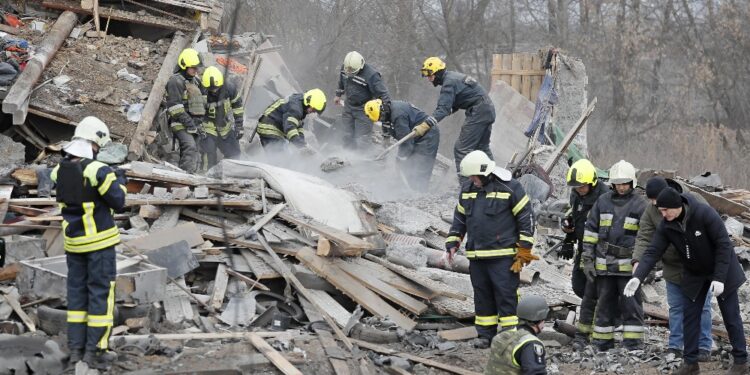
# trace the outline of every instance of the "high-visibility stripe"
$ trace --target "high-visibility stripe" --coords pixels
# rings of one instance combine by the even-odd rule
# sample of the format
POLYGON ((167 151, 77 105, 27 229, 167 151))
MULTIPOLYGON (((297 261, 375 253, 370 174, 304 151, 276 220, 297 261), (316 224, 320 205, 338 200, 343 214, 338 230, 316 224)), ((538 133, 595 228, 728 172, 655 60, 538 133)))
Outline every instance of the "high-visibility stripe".
POLYGON ((107 316, 108 315, 89 315, 88 320, 88 326, 93 327, 105 327, 112 324, 113 323, 113 319, 112 318, 107 316))
POLYGON ((459 203, 456 207, 457 211, 462 214, 465 214, 465 208, 459 203))
POLYGON ((514 315, 512 316, 499 317, 499 323, 501 327, 515 326, 518 325, 518 317, 514 315))
POLYGON ((81 204, 85 214, 82 215, 82 223, 84 228, 85 236, 92 236, 97 233, 96 228, 96 224, 94 218, 93 218, 95 206, 94 202, 85 202, 81 204))
POLYGON ((99 349, 104 350, 108 349, 109 335, 110 337, 111 329, 113 324, 115 292, 115 282, 110 280, 110 287, 109 294, 107 300, 107 316, 109 319, 109 323, 97 346, 99 349))
POLYGON ((286 137, 287 139, 291 139, 297 136, 299 136, 299 131, 296 129, 291 129, 286 133, 286 137))
POLYGON ((625 221, 623 226, 625 230, 639 231, 639 219, 635 218, 628 217, 624 219, 626 220, 625 221))
POLYGON ((233 114, 237 115, 241 115, 244 114, 244 109, 242 108, 236 108, 232 110, 233 114))
POLYGON ((529 335, 524 336, 520 342, 513 348, 512 355, 511 355, 513 363, 513 366, 520 369, 520 364, 518 363, 515 355, 517 351, 527 343, 533 341, 537 341, 541 343, 541 340, 534 336, 529 334, 529 335))
POLYGON ((475 325, 484 326, 490 326, 497 325, 498 323, 498 319, 497 315, 487 316, 477 316, 479 315, 475 316, 475 325))
POLYGON ((601 333, 594 331, 591 336, 594 339, 606 340, 610 340, 614 339, 614 333, 601 333))
POLYGON ((122 190, 124 194, 127 194, 128 193, 127 188, 126 186, 122 185, 118 185, 121 190, 122 190))
POLYGON ((170 116, 174 116, 185 112, 184 105, 182 104, 177 104, 168 108, 167 110, 170 116))
POLYGON ((529 199, 528 195, 524 195, 524 196, 515 206, 512 210, 513 215, 517 215, 526 205, 529 201, 529 199))
POLYGON ((284 133, 275 126, 270 124, 260 123, 257 126, 257 133, 263 135, 268 135, 282 137, 282 138, 285 136, 284 133))
POLYGON ((105 180, 99 185, 98 190, 99 194, 104 195, 105 195, 111 186, 112 182, 116 181, 116 175, 112 172, 111 172, 106 175, 105 180))
POLYGON ((597 236, 590 236, 584 235, 583 240, 583 242, 593 244, 597 244, 599 240, 597 236))
POLYGON ((471 193, 462 193, 461 195, 461 199, 474 199, 477 197, 477 193, 475 192, 471 193))
POLYGON ((299 126, 299 120, 296 118, 291 116, 287 118, 287 121, 295 125, 295 126, 299 126))
POLYGON ((595 324, 594 328, 594 332, 603 333, 605 333, 614 332, 615 328, 614 326, 596 326, 595 324))
POLYGON ((461 242, 462 240, 462 238, 458 236, 450 236, 448 237, 447 237, 445 242, 447 243, 452 242, 461 242))
POLYGON ((518 252, 516 248, 508 248, 504 249, 499 249, 477 250, 467 250, 466 254, 467 258, 481 258, 485 257, 506 256, 514 255, 518 252))
POLYGON ((276 101, 264 111, 264 115, 268 116, 269 115, 275 111, 281 105, 286 103, 286 99, 285 98, 283 99, 279 99, 276 101))
POLYGON ((578 331, 585 334, 589 334, 593 332, 593 326, 594 325, 581 323, 579 322, 577 325, 577 327, 578 331))
POLYGON ((599 225, 599 226, 603 227, 607 227, 612 225, 612 221, 615 215, 611 214, 607 214, 603 213, 604 214, 600 214, 599 225))
POLYGON ((506 192, 489 192, 491 193, 487 193, 486 196, 488 198, 505 199, 509 199, 511 194, 506 192))
POLYGON ((595 269, 598 270, 602 270, 606 271, 607 269, 607 261, 605 258, 597 257, 595 261, 596 262, 595 269))
POLYGON ((86 323, 87 321, 87 311, 68 310, 67 313, 67 322, 70 323, 86 323))
POLYGON ((519 236, 519 240, 521 241, 525 241, 531 243, 529 244, 534 244, 535 242, 534 237, 527 236, 523 234, 520 234, 519 236))
POLYGON ((92 236, 83 236, 72 238, 66 238, 65 241, 66 244, 74 245, 84 245, 99 241, 108 238, 108 237, 119 233, 118 229, 115 225, 114 227, 108 229, 100 232, 92 236))
POLYGON ((624 325, 623 327, 623 331, 626 332, 644 332, 645 330, 646 329, 642 326, 638 325, 624 325))

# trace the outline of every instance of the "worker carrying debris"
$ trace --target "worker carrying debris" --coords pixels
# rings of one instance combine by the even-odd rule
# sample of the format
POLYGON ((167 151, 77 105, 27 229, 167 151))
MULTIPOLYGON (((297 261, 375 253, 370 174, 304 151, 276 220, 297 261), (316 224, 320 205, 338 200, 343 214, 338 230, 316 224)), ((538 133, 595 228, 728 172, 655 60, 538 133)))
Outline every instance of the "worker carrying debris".
POLYGON ((390 102, 384 102, 380 99, 374 99, 365 104, 364 111, 372 122, 381 122, 385 137, 393 136, 397 141, 414 132, 415 137, 399 145, 397 158, 399 171, 410 189, 420 191, 427 191, 439 146, 439 130, 429 125, 431 118, 421 110, 408 102, 397 100, 390 102))
POLYGON ((542 342, 537 336, 543 329, 549 308, 544 298, 537 295, 529 295, 522 298, 518 304, 517 313, 520 327, 516 330, 507 330, 500 333, 493 338, 491 348, 489 361, 485 369, 484 375, 504 375, 508 374, 541 375, 547 374, 546 368, 545 349, 542 342))
POLYGON ((207 104, 206 114, 202 123, 202 127, 206 136, 200 140, 204 158, 204 170, 213 167, 217 162, 217 148, 222 154, 225 158, 231 159, 239 157, 241 153, 239 141, 244 133, 243 125, 244 113, 244 102, 240 93, 235 84, 231 82, 225 82, 223 73, 217 67, 211 66, 204 71, 201 78, 202 86, 206 92, 207 104))
POLYGON ((342 115, 344 142, 344 146, 356 149, 366 149, 372 147, 372 127, 363 110, 365 103, 373 99, 380 99, 387 104, 391 101, 389 94, 380 73, 369 64, 365 63, 363 56, 355 51, 350 51, 345 57, 340 72, 338 86, 335 94, 334 103, 338 105, 344 105, 344 111, 342 115))
MULTIPOLYGON (((466 117, 458 138, 454 146, 454 157, 457 170, 461 170, 459 164, 467 154, 475 150, 482 150, 490 159, 494 159, 489 146, 492 126, 495 120, 495 111, 494 106, 485 89, 472 77, 458 72, 446 70, 446 63, 438 57, 429 57, 424 61, 421 71, 422 76, 427 78, 435 87, 442 86, 435 111, 431 116, 438 122, 459 109, 464 109, 466 117)), ((459 174, 459 181, 463 183, 466 179, 459 174)))
POLYGON ((198 52, 191 48, 185 48, 178 57, 178 64, 179 70, 171 76, 166 85, 166 106, 170 128, 174 138, 179 143, 180 153, 179 167, 189 173, 195 173, 199 166, 200 158, 196 137, 205 138, 205 132, 202 127, 202 120, 206 112, 206 102, 200 87, 200 81, 197 75, 201 62, 198 52))
POLYGON ((470 276, 474 292, 475 312, 475 324, 479 337, 473 342, 476 348, 488 348, 498 329, 498 322, 502 331, 515 329, 518 323, 516 312, 521 269, 530 262, 540 258, 530 253, 534 242, 533 214, 531 204, 520 182, 512 178, 511 172, 499 167, 484 152, 477 150, 468 154, 460 163, 460 173, 468 179, 462 186, 449 235, 446 240, 446 252, 444 258, 451 263, 466 234, 466 256, 470 261, 470 276))
POLYGON ((94 160, 97 152, 111 140, 108 128, 99 118, 88 116, 77 125, 72 140, 64 147, 65 157, 51 172, 51 179, 56 182, 57 200, 62 206, 64 245, 67 257, 67 308, 68 343, 71 365, 83 359, 91 368, 107 369, 118 355, 107 349, 113 323, 116 269, 115 246, 120 242, 119 231, 114 219, 113 211, 119 211, 124 207, 126 193, 125 178, 104 163, 94 160))
POLYGON ((596 282, 589 282, 583 271, 583 264, 582 259, 585 224, 589 212, 600 196, 609 191, 608 186, 598 180, 597 172, 595 167, 588 159, 580 159, 571 165, 566 176, 567 184, 571 188, 570 199, 570 210, 568 216, 563 224, 562 229, 566 234, 559 256, 563 259, 569 259, 574 258, 571 280, 574 293, 581 298, 580 312, 575 336, 572 345, 575 350, 582 350, 589 342, 590 336, 593 331, 594 315, 597 299, 596 282), (574 250, 577 243, 577 251, 574 250))
POLYGON ((597 350, 604 351, 614 348, 615 323, 620 315, 623 323, 623 347, 628 350, 637 350, 642 348, 644 335, 642 297, 639 292, 634 298, 620 298, 632 272, 633 251, 641 217, 647 205, 646 200, 635 192, 637 181, 635 168, 628 162, 621 160, 613 165, 609 172, 610 182, 613 186, 613 190, 600 196, 592 208, 586 222, 583 240, 583 252, 584 272, 590 283, 596 282, 598 296, 592 343, 597 350))
POLYGON ((655 233, 652 241, 644 253, 625 289, 624 295, 629 297, 634 295, 642 282, 658 261, 662 259, 668 246, 673 244, 679 255, 683 268, 681 288, 683 294, 684 318, 683 322, 684 342, 683 362, 674 374, 687 375, 701 373, 698 362, 701 315, 707 294, 711 292, 716 297, 732 348, 731 353, 735 361, 726 374, 745 374, 747 370, 747 354, 745 334, 739 304, 738 289, 746 281, 746 277, 734 251, 734 248, 722 219, 712 207, 697 201, 689 194, 681 194, 668 186, 657 197, 656 204, 663 218, 655 233))
POLYGON ((321 114, 326 106, 326 96, 322 90, 316 88, 302 93, 295 93, 285 98, 278 99, 266 109, 258 121, 257 131, 264 149, 271 152, 282 152, 286 151, 288 143, 292 143, 304 154, 311 154, 315 152, 307 146, 303 128, 303 121, 308 114, 313 113, 321 114))
MULTIPOLYGON (((667 301, 669 308, 669 330, 668 351, 675 354, 678 359, 683 356, 683 331, 684 307, 687 302, 681 290, 683 268, 679 253, 675 247, 670 244, 665 251, 661 260, 663 267, 663 277, 666 283, 667 301)), ((651 204, 646 209, 640 220, 640 226, 636 240, 633 261, 633 268, 636 269, 646 250, 651 243, 657 228, 663 219, 656 204, 656 199, 661 192, 668 187, 672 187, 679 192, 687 194, 700 203, 707 204, 706 200, 700 195, 689 191, 687 187, 677 181, 659 176, 655 176, 646 181, 646 195, 651 204)), ((711 293, 709 291, 705 299, 700 320, 700 330, 698 362, 709 362, 711 358, 711 352, 713 344, 712 331, 711 293)))

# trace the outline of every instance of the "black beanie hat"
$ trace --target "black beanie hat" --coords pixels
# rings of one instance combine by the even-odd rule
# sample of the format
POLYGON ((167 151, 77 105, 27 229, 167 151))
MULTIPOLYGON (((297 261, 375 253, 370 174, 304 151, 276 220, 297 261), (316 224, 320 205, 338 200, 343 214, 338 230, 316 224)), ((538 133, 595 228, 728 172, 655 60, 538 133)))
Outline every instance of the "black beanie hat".
POLYGON ((682 199, 680 194, 674 189, 670 187, 666 187, 658 196, 657 199, 657 207, 662 208, 678 208, 682 207, 682 199))
POLYGON ((647 198, 652 199, 656 199, 664 188, 668 187, 668 184, 665 178, 661 176, 655 176, 647 180, 646 186, 646 194, 647 198))

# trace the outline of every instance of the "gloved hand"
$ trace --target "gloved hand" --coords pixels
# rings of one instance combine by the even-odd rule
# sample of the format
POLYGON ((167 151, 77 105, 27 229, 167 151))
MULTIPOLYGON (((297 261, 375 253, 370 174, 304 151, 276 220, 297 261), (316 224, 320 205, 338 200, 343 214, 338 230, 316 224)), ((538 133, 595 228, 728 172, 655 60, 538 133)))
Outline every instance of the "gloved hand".
POLYGON ((575 229, 573 225, 573 221, 572 217, 569 216, 564 219, 563 220, 561 224, 561 230, 566 233, 573 233, 575 229))
POLYGON ((334 104, 342 106, 344 105, 344 101, 343 101, 341 96, 338 95, 334 97, 334 104))
POLYGON ((718 298, 723 292, 724 290, 724 283, 717 281, 712 281, 709 289, 713 295, 713 296, 718 298))
POLYGON ((126 170, 118 168, 114 168, 113 171, 118 179, 120 179, 126 183, 127 183, 128 180, 126 174, 126 170))
POLYGON ((458 249, 458 247, 454 247, 449 250, 446 250, 441 258, 438 262, 438 267, 443 268, 447 265, 452 269, 454 257, 458 249))
POLYGON ((193 124, 189 124, 185 126, 186 132, 190 134, 198 134, 199 130, 197 125, 193 124))
POLYGON ((593 259, 589 257, 584 257, 583 260, 584 263, 583 272, 589 282, 594 282, 597 275, 596 274, 595 264, 594 259, 593 259))
POLYGON ((631 278, 626 285, 624 289, 623 295, 626 297, 630 297, 634 296, 639 287, 641 283, 641 281, 637 278, 631 278))
POLYGON ((511 270, 516 273, 520 272, 524 266, 528 265, 531 261, 541 259, 537 256, 532 254, 530 248, 521 247, 519 244, 518 247, 517 253, 514 258, 515 260, 511 267, 511 270))
POLYGON ((234 132, 235 138, 239 140, 240 139, 243 137, 244 133, 244 128, 242 124, 241 123, 239 124, 235 124, 234 129, 233 128, 234 132))
POLYGON ((566 242, 565 244, 564 242, 558 254, 558 257, 562 259, 572 259, 575 254, 574 245, 574 243, 570 243, 566 242))
POLYGON ((425 135, 431 128, 426 122, 422 122, 422 123, 414 127, 413 130, 419 138, 425 135))

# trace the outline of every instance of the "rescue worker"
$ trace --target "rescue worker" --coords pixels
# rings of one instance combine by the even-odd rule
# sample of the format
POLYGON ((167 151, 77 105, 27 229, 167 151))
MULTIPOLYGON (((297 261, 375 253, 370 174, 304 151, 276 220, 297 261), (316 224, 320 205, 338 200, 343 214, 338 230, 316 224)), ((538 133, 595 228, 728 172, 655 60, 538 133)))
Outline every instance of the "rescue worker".
POLYGON ((369 148, 372 144, 371 136, 372 126, 363 110, 364 104, 373 99, 380 99, 385 103, 390 103, 391 99, 380 73, 369 64, 365 63, 363 56, 355 51, 350 51, 345 57, 340 72, 338 86, 335 94, 334 103, 338 105, 344 105, 344 111, 342 116, 344 137, 344 146, 360 149, 369 148))
MULTIPOLYGON (((492 125, 495 120, 495 110, 493 104, 484 88, 472 77, 458 72, 446 70, 446 64, 439 57, 429 57, 424 61, 421 71, 422 76, 427 78, 435 87, 442 86, 436 108, 432 115, 438 123, 446 117, 459 109, 465 109, 465 120, 457 140, 454 146, 454 157, 457 170, 459 170, 459 164, 468 153, 475 150, 482 150, 490 159, 494 158, 489 147, 492 125)), ((459 175, 459 180, 462 184, 465 179, 459 175)))
POLYGON ((518 323, 516 308, 518 300, 519 274, 523 266, 539 258, 531 253, 534 240, 533 214, 531 204, 520 182, 512 178, 511 172, 497 166, 484 152, 477 150, 468 154, 460 163, 460 174, 468 178, 462 185, 451 228, 446 243, 445 259, 450 263, 466 235, 466 256, 470 261, 470 277, 474 291, 475 311, 475 324, 478 334, 473 346, 486 349, 498 331, 498 322, 501 330, 515 329, 518 323))
POLYGON ((421 110, 408 102, 398 100, 387 103, 378 98, 365 103, 364 111, 372 122, 381 122, 385 136, 392 136, 398 141, 413 131, 417 134, 415 138, 410 139, 399 146, 397 157, 400 172, 412 190, 427 191, 439 145, 439 129, 429 126, 430 117, 421 110))
POLYGON ((549 308, 544 298, 537 295, 530 295, 522 298, 518 304, 517 313, 519 321, 519 329, 503 331, 493 338, 491 348, 490 357, 484 373, 486 375, 508 375, 512 374, 535 375, 542 375, 547 374, 546 370, 545 349, 543 343, 537 336, 543 329, 549 308))
POLYGON ((67 313, 68 343, 71 365, 83 359, 92 368, 107 369, 118 356, 107 349, 113 323, 116 268, 115 245, 120 242, 119 231, 114 221, 113 212, 123 210, 126 194, 125 179, 104 163, 95 160, 97 152, 110 141, 110 134, 106 125, 99 118, 88 116, 77 125, 72 140, 64 147, 65 157, 51 172, 51 178, 56 184, 57 200, 61 208, 68 274, 67 281, 67 313))
POLYGON ((313 113, 321 114, 326 106, 326 97, 322 90, 315 88, 304 93, 295 93, 286 98, 278 99, 266 109, 258 121, 257 133, 260 137, 261 143, 264 149, 276 152, 284 151, 288 143, 292 143, 303 153, 312 153, 305 140, 303 128, 303 121, 308 114, 313 113))
POLYGON ((166 105, 169 125, 174 137, 180 145, 180 156, 179 167, 189 173, 194 173, 199 167, 200 157, 196 137, 205 137, 201 123, 205 113, 205 100, 200 88, 200 82, 197 75, 201 62, 197 51, 191 48, 187 48, 182 51, 178 57, 178 64, 179 70, 171 76, 166 85, 166 105))
POLYGON ((583 249, 584 273, 591 283, 596 282, 598 299, 596 306, 595 322, 592 335, 593 345, 600 351, 606 351, 614 347, 614 339, 615 323, 619 314, 623 323, 623 347, 629 350, 642 349, 644 336, 642 303, 640 293, 633 298, 621 298, 624 288, 632 273, 633 250, 640 220, 647 204, 646 199, 634 192, 637 182, 635 168, 628 162, 621 160, 613 165, 609 172, 609 178, 614 190, 600 196, 592 208, 587 219, 583 239, 583 249))
POLYGON ((580 159, 571 165, 566 176, 567 184, 571 188, 570 199, 570 215, 566 219, 567 225, 563 225, 563 230, 566 234, 562 248, 559 254, 561 258, 566 259, 574 258, 571 282, 573 290, 581 299, 580 312, 575 336, 572 345, 575 350, 582 350, 589 342, 590 335, 593 331, 594 315, 597 299, 596 282, 589 282, 583 271, 583 264, 581 260, 583 251, 583 239, 586 220, 589 212, 600 196, 610 191, 607 185, 599 181, 595 167, 588 159, 580 159))
POLYGON ((683 267, 683 271, 680 285, 684 296, 684 318, 683 322, 684 340, 683 364, 672 374, 687 375, 701 373, 698 362, 700 326, 701 316, 706 296, 710 292, 716 297, 732 348, 731 352, 734 362, 726 374, 745 374, 747 370, 747 350, 742 318, 739 305, 738 289, 746 280, 744 272, 735 254, 733 246, 722 219, 712 207, 698 202, 691 195, 678 193, 675 189, 667 187, 657 197, 657 206, 663 218, 655 233, 651 243, 645 251, 631 279, 627 284, 624 295, 630 297, 636 293, 642 281, 662 257, 670 244, 674 246, 680 257, 683 267))
POLYGON ((205 170, 217 164, 217 149, 221 150, 222 155, 229 159, 239 157, 241 153, 239 141, 244 133, 243 125, 244 113, 244 107, 242 97, 233 82, 224 82, 224 76, 218 67, 210 66, 204 72, 201 79, 203 88, 206 92, 207 110, 202 126, 206 136, 200 141, 206 160, 205 170))
MULTIPOLYGON (((680 288, 682 278, 683 268, 679 254, 674 246, 670 244, 661 259, 663 267, 663 277, 666 282, 667 300, 669 307, 669 329, 668 352, 673 352, 679 359, 683 353, 683 323, 685 298, 680 288)), ((646 195, 651 204, 646 209, 640 220, 640 226, 636 240, 633 261, 633 269, 637 270, 639 262, 651 242, 658 227, 662 220, 661 215, 656 205, 656 199, 661 192, 668 187, 689 195, 698 202, 706 204, 705 199, 697 193, 689 192, 688 188, 679 182, 659 176, 654 176, 647 181, 646 188, 646 195)), ((712 331, 711 293, 708 293, 705 299, 700 322, 700 332, 698 362, 709 362, 713 344, 712 331)))

